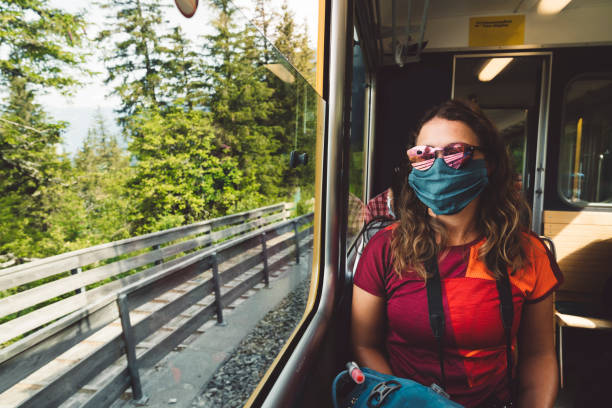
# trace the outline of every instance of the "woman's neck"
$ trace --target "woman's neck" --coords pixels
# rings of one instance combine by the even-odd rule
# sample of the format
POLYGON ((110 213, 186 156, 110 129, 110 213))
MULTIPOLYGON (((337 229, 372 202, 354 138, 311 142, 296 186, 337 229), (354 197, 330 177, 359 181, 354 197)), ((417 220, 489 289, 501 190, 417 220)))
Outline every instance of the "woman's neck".
POLYGON ((476 198, 462 210, 458 213, 450 215, 436 215, 429 209, 429 213, 444 225, 447 231, 447 245, 452 246, 461 245, 475 240, 479 235, 476 226, 476 220, 479 198, 476 198))

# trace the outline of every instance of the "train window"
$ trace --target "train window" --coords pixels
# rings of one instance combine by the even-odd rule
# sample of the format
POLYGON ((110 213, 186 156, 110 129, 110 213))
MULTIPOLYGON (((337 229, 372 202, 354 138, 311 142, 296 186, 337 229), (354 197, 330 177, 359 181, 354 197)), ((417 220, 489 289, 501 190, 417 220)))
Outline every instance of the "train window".
POLYGON ((256 17, 272 28, 267 39, 231 0, 201 2, 194 17, 186 20, 174 6, 155 0, 109 1, 84 9, 84 1, 2 2, 0 17, 9 33, 2 40, 0 67, 0 186, 0 351, 0 406, 104 406, 96 401, 119 399, 114 406, 130 406, 119 397, 126 391, 124 350, 135 350, 129 375, 144 388, 153 405, 242 406, 302 319, 310 289, 315 198, 315 167, 323 161, 314 151, 324 102, 314 88, 315 44, 292 9, 307 10, 286 2, 277 14, 259 7, 256 17), (39 350, 45 350, 41 359, 28 358, 39 350))
POLYGON ((364 187, 365 183, 364 172, 364 140, 365 136, 364 127, 365 123, 364 118, 366 99, 366 75, 363 54, 359 45, 355 44, 353 48, 353 73, 351 106, 352 104, 351 119, 351 126, 349 160, 349 186, 347 236, 347 247, 351 244, 360 231, 364 222, 365 208, 364 204, 365 200, 364 187))
POLYGON ((581 76, 568 84, 565 94, 559 166, 559 190, 563 198, 572 204, 578 206, 595 205, 612 206, 612 74, 606 76, 594 75, 581 76))
POLYGON ((528 133, 527 126, 528 109, 482 109, 486 114, 500 130, 502 136, 506 142, 510 155, 515 173, 515 178, 522 190, 527 185, 523 181, 528 178, 527 159, 526 154, 528 145, 527 140, 528 133))

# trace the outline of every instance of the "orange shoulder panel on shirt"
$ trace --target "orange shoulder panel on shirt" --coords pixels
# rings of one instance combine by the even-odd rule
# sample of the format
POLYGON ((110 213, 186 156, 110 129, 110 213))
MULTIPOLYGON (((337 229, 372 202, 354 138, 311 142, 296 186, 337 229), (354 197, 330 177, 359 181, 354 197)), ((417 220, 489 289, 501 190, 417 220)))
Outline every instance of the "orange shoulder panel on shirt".
MULTIPOLYGON (((537 279, 535 265, 541 265, 543 260, 548 261, 548 257, 545 249, 537 237, 528 234, 524 234, 525 239, 524 243, 527 256, 527 264, 520 270, 510 276, 511 284, 519 289, 524 295, 529 296, 534 289, 537 279)), ((485 241, 484 239, 471 247, 469 261, 466 273, 466 278, 474 278, 479 279, 494 280, 484 262, 478 259, 478 252, 485 241)), ((544 275, 549 276, 549 274, 544 275)))
POLYGON ((395 222, 390 225, 389 225, 382 230, 392 230, 396 228, 399 224, 399 222, 395 221, 397 222, 395 222))
POLYGON ((562 283, 563 278, 554 259, 543 242, 535 235, 528 235, 531 245, 531 267, 534 277, 534 286, 526 299, 531 300, 540 299, 547 294, 553 289, 562 283))

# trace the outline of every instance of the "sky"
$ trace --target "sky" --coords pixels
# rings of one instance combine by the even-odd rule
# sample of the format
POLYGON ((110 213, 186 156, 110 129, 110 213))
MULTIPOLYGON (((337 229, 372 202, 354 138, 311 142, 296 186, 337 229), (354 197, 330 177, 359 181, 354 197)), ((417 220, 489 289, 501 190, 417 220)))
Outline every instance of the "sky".
MULTIPOLYGON (((92 50, 93 54, 88 63, 88 69, 102 73, 91 78, 83 78, 84 85, 80 86, 72 96, 66 97, 54 92, 40 97, 39 101, 53 118, 68 122, 69 126, 63 136, 64 142, 58 150, 72 155, 80 148, 89 128, 93 125, 94 116, 97 110, 103 115, 111 131, 118 135, 120 131, 116 124, 114 111, 119 105, 119 99, 114 96, 109 96, 111 89, 103 84, 104 72, 104 66, 99 60, 101 56, 100 51, 92 50)), ((163 17, 170 21, 170 26, 180 25, 183 31, 190 37, 195 39, 199 35, 207 33, 210 29, 207 24, 208 18, 205 13, 211 12, 205 1, 200 1, 200 6, 193 17, 189 19, 183 17, 175 6, 173 0, 163 0, 162 4, 168 4, 163 17)), ((295 21, 300 24, 306 23, 309 30, 309 41, 312 48, 316 49, 317 40, 318 6, 319 0, 288 0, 289 9, 295 13, 295 21)), ((93 39, 104 24, 104 11, 88 2, 69 0, 49 0, 52 6, 71 12, 81 12, 86 9, 86 20, 91 23, 87 30, 88 37, 93 39)), ((234 4, 240 8, 248 18, 252 17, 255 0, 235 0, 234 4)), ((280 10, 283 0, 269 0, 269 6, 274 10, 280 10)))

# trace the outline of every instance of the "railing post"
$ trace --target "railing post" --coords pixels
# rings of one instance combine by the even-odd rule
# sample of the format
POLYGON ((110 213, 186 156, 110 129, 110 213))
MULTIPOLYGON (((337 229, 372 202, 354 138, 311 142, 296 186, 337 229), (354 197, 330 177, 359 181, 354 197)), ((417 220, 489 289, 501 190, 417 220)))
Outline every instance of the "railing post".
MULTIPOLYGON (((164 262, 163 258, 159 258, 161 259, 156 260, 154 264, 154 265, 158 265, 164 262)), ((152 250, 155 251, 160 249, 160 245, 159 244, 152 246, 152 250)))
POLYGON ((284 219, 289 219, 291 215, 291 211, 289 208, 289 203, 285 203, 284 206, 283 211, 283 215, 284 219))
POLYGON ((294 235, 295 246, 296 246, 295 250, 296 260, 296 264, 300 264, 300 250, 299 245, 298 226, 297 221, 293 221, 294 235))
POLYGON ((269 288, 269 276, 268 255, 267 251, 266 234, 264 230, 261 235, 260 237, 262 246, 263 264, 263 270, 265 286, 267 288, 269 288))
MULTIPOLYGON (((82 272, 82 268, 80 267, 73 269, 70 271, 71 275, 76 275, 81 273, 82 272)), ((86 288, 84 287, 80 288, 75 290, 75 294, 79 294, 83 292, 85 292, 86 288)))
POLYGON ((127 303, 127 298, 126 294, 120 294, 117 301, 122 328, 122 334, 124 339, 128 370, 130 376, 133 395, 136 404, 141 405, 146 404, 148 398, 143 395, 141 382, 139 375, 135 350, 135 343, 133 329, 130 322, 129 311, 129 307, 127 303))
POLYGON ((225 325, 223 314, 223 307, 220 286, 221 284, 218 269, 218 261, 216 251, 211 255, 212 261, 213 283, 214 285, 215 301, 217 309, 217 325, 225 325))

